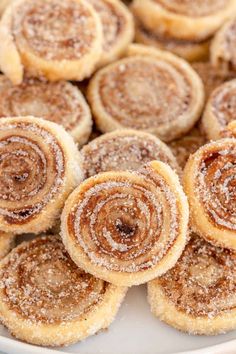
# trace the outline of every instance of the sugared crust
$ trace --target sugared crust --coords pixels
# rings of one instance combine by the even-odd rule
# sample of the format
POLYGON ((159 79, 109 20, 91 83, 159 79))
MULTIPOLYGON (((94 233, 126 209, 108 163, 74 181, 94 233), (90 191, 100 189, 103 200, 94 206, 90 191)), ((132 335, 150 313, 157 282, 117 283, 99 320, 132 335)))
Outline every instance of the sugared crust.
POLYGON ((89 144, 85 145, 81 151, 83 162, 83 168, 86 178, 90 177, 101 172, 124 170, 138 170, 145 163, 155 160, 159 160, 170 165, 179 175, 182 172, 176 160, 168 146, 152 134, 129 129, 121 129, 110 133, 104 134, 90 142, 89 144))
POLYGON ((88 141, 92 128, 92 121, 90 109, 83 95, 77 87, 68 82, 64 81, 53 83, 32 79, 25 79, 21 85, 15 86, 4 76, 0 74, 0 117, 13 117, 29 115, 36 117, 42 117, 48 120, 63 126, 74 138, 79 145, 81 146, 88 141))
MULTIPOLYGON (((55 243, 55 254, 59 254, 57 243, 61 243, 57 237, 54 235, 49 237, 37 239, 28 243, 25 242, 12 251, 0 264, 0 281, 3 283, 0 290, 0 316, 1 320, 14 336, 24 341, 34 344, 46 346, 62 346, 72 344, 94 334, 101 329, 107 328, 113 320, 126 293, 127 289, 122 287, 116 287, 110 284, 104 284, 104 292, 100 294, 98 300, 94 299, 90 307, 87 306, 85 313, 81 313, 77 316, 70 312, 73 301, 66 292, 66 287, 75 292, 81 282, 81 287, 74 296, 81 296, 81 302, 78 306, 84 307, 86 302, 93 295, 92 291, 97 292, 99 289, 97 283, 104 283, 99 280, 89 280, 86 278, 94 278, 71 265, 71 261, 62 250, 59 258, 55 258, 53 251, 53 247, 50 248, 51 254, 48 254, 46 249, 43 257, 38 256, 36 260, 31 257, 34 252, 30 247, 34 247, 38 253, 43 246, 39 243, 46 243, 46 247, 51 243, 55 243), (24 306, 17 311, 16 308, 22 304, 23 299, 16 296, 23 296, 24 287, 27 288, 27 283, 31 295, 38 290, 38 294, 42 293, 47 304, 42 303, 42 315, 48 317, 48 321, 36 319, 34 315, 34 305, 39 306, 37 302, 37 296, 27 300, 27 307, 32 300, 32 313, 27 317, 27 312, 24 306), (67 304, 62 316, 67 316, 68 320, 62 320, 52 321, 50 317, 50 312, 43 312, 43 308, 47 308, 54 301, 58 301, 58 297, 61 291, 61 301, 66 300, 67 304), (8 289, 7 294, 12 294, 15 282, 22 281, 19 277, 20 272, 16 273, 10 262, 12 258, 16 259, 15 263, 15 267, 22 267, 23 270, 20 276, 25 282, 20 283, 18 291, 15 295, 14 304, 10 295, 6 295, 5 289, 8 289), (33 268, 31 281, 24 272, 28 272, 33 262, 37 262, 38 269, 33 268), (71 279, 69 280, 61 272, 70 265, 71 279), (87 296, 83 299, 83 285, 88 286, 84 291, 88 291, 87 296), (9 284, 6 272, 13 279, 13 283, 9 284), (42 272, 47 272, 50 281, 42 276, 42 272), (27 268, 23 263, 27 256, 28 253, 27 268), (57 280, 63 278, 59 286, 57 280), (38 272, 40 279, 34 277, 38 272), (17 258, 17 254, 21 254, 21 259, 17 258), (78 282, 73 281, 77 276, 78 282), (47 283, 44 288, 42 282, 47 283), (55 285, 56 289, 55 294, 53 290, 55 285), (25 312, 23 316, 21 310, 25 312), (67 284, 68 280, 71 284, 67 284), (66 256, 68 260, 66 263, 66 256)), ((60 312, 55 315, 60 317, 60 312)))
POLYGON ((170 141, 183 135, 191 129, 199 118, 203 107, 204 99, 204 92, 203 85, 199 77, 187 62, 170 53, 145 46, 139 45, 130 45, 126 53, 126 58, 108 66, 97 72, 90 82, 88 89, 88 97, 96 123, 99 129, 104 132, 109 132, 116 129, 125 128, 130 128, 142 130, 156 135, 164 141, 170 141), (168 99, 172 101, 167 105, 163 106, 162 102, 168 99), (166 78, 171 82, 171 85, 167 85, 166 78), (171 102, 173 107, 170 109, 171 102), (153 70, 156 75, 154 77, 153 70))
POLYGON ((148 300, 153 314, 163 321, 179 330, 192 334, 209 335, 215 335, 229 331, 236 328, 236 312, 234 299, 235 297, 235 254, 227 250, 214 247, 198 237, 195 241, 191 240, 174 268, 173 268, 162 277, 154 280, 148 283, 148 300), (199 242, 199 246, 195 244, 195 250, 191 250, 192 242, 199 242))
MULTIPOLYGON (((134 0, 132 6, 132 10, 137 17, 141 19, 145 26, 158 34, 162 33, 169 37, 189 40, 206 39, 213 35, 222 25, 227 19, 231 17, 236 8, 236 4, 234 0, 229 0, 227 1, 221 0, 221 4, 215 6, 216 11, 212 12, 212 7, 209 7, 209 13, 205 12, 204 15, 196 16, 197 13, 201 7, 201 5, 205 6, 204 2, 195 3, 187 1, 186 8, 195 6, 195 13, 189 14, 183 14, 169 10, 166 6, 162 5, 160 1, 150 0, 134 0)), ((172 5, 178 9, 178 1, 172 1, 172 5)), ((214 0, 210 4, 214 6, 214 0)))
POLYGON ((7 75, 14 84, 20 84, 23 80, 24 70, 33 77, 45 76, 49 81, 68 80, 82 80, 91 75, 101 56, 102 50, 102 26, 98 15, 91 5, 86 0, 67 0, 62 3, 57 0, 47 0, 46 3, 30 0, 16 0, 8 7, 3 16, 0 25, 0 34, 1 38, 0 49, 0 68, 7 75), (63 17, 51 8, 51 5, 59 7, 55 10, 66 12, 70 8, 69 16, 73 14, 74 18, 70 22, 71 30, 74 34, 75 42, 70 42, 65 36, 64 41, 59 38, 61 34, 57 34, 59 26, 49 29, 49 33, 43 34, 44 29, 43 22, 49 14, 49 11, 55 15, 55 21, 63 17), (40 18, 40 24, 37 28, 38 33, 32 37, 32 32, 36 31, 31 20, 31 29, 26 29, 29 23, 27 10, 31 7, 32 10, 30 16, 37 16, 36 10, 41 11, 43 5, 45 19, 40 18), (83 41, 81 37, 76 34, 76 20, 79 27, 87 37, 83 41), (68 42, 68 49, 63 53, 63 48, 59 46, 68 42), (23 33, 21 21, 24 21, 25 28, 23 33), (50 48, 45 48, 46 43, 51 43, 50 48), (32 46, 28 39, 35 41, 32 46), (86 18, 86 21, 80 21, 80 18, 86 18), (42 39, 46 36, 46 42, 42 42, 42 39), (26 31, 28 37, 23 37, 26 31), (56 31, 56 35, 53 35, 53 31, 56 31), (70 51, 71 57, 68 56, 70 51))
POLYGON ((236 26, 236 17, 226 22, 224 26, 219 30, 212 42, 211 49, 211 61, 213 65, 216 69, 220 70, 225 73, 233 70, 235 73, 236 69, 236 53, 235 48, 236 26))
POLYGON ((123 3, 119 0, 88 0, 93 5, 99 16, 101 20, 103 29, 103 53, 101 58, 97 66, 103 66, 107 64, 116 60, 121 57, 127 48, 129 44, 133 41, 134 35, 134 24, 133 17, 131 13, 123 3))
POLYGON ((59 216, 65 200, 71 191, 81 182, 83 175, 81 168, 81 157, 71 136, 60 126, 54 123, 38 118, 32 117, 19 117, 15 118, 4 118, 0 119, 0 137, 2 153, 2 159, 1 163, 5 165, 5 174, 1 176, 1 197, 0 202, 1 206, 0 225, 1 230, 17 234, 26 233, 38 233, 46 230, 54 224, 59 216), (10 144, 5 144, 7 140, 10 144))
POLYGON ((7 255, 13 247, 14 245, 15 236, 12 234, 1 232, 0 233, 0 259, 1 259, 7 255))
POLYGON ((66 203, 61 217, 61 233, 63 242, 71 257, 77 265, 94 275, 99 277, 116 285, 128 286, 141 284, 164 273, 174 265, 181 254, 186 243, 187 237, 188 213, 188 204, 177 176, 169 166, 161 162, 154 161, 149 164, 140 172, 109 172, 100 174, 85 181, 71 194, 66 203), (96 240, 96 248, 94 242, 94 236, 96 240), (105 217, 109 214, 109 218, 105 217))
POLYGON ((135 35, 136 42, 141 44, 146 45, 152 46, 162 50, 167 50, 181 57, 190 62, 201 61, 209 59, 209 52, 211 40, 212 39, 208 39, 203 41, 195 41, 180 40, 172 38, 171 39, 160 34, 158 35, 152 31, 145 28, 141 22, 137 21, 135 35))
POLYGON ((207 240, 215 245, 236 250, 236 237, 235 220, 236 216, 235 211, 235 191, 234 187, 235 179, 236 143, 236 139, 221 139, 221 140, 209 143, 200 148, 197 152, 190 157, 185 168, 183 177, 184 189, 189 201, 190 207, 190 217, 193 230, 207 240))
POLYGON ((211 95, 207 103, 202 120, 202 124, 203 128, 206 133, 209 140, 216 140, 221 138, 222 131, 226 129, 227 125, 230 121, 234 120, 235 116, 235 112, 236 106, 235 102, 236 86, 236 80, 232 80, 225 83, 214 90, 211 95))

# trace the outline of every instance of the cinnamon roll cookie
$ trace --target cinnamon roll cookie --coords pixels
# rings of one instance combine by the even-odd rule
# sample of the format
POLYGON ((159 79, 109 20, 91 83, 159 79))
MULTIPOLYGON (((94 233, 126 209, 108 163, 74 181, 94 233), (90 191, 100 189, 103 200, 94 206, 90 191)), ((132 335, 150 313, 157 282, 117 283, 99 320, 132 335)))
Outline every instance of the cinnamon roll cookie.
POLYGON ((121 57, 127 48, 129 44, 133 41, 134 35, 134 23, 133 18, 131 13, 125 5, 119 0, 87 0, 92 4, 99 15, 102 23, 103 31, 103 53, 98 65, 99 66, 103 66, 121 57))
POLYGON ((199 77, 187 62, 170 53, 139 45, 131 45, 127 52, 127 57, 112 64, 98 71, 90 82, 88 89, 88 98, 91 105, 95 121, 99 129, 103 132, 107 132, 121 128, 131 128, 148 132, 153 133, 165 141, 170 141, 184 134, 191 129, 199 118, 203 107, 204 99, 203 85, 199 77))
POLYGON ((168 164, 179 173, 181 173, 181 171, 176 160, 168 146, 152 134, 132 130, 124 129, 102 135, 83 147, 81 153, 83 160, 83 169, 86 178, 93 176, 101 172, 125 170, 138 170, 145 163, 155 160, 159 160, 168 164))
POLYGON ((212 43, 211 50, 211 61, 214 67, 224 72, 232 71, 236 72, 236 51, 235 47, 236 29, 236 16, 234 18, 228 21, 219 31, 215 37, 212 43))
POLYGON ((233 249, 236 249, 236 200, 235 196, 236 190, 236 139, 228 138, 212 142, 202 147, 194 154, 190 157, 185 168, 183 181, 185 191, 188 197, 190 205, 190 211, 192 227, 199 235, 215 245, 233 249))
POLYGON ((38 77, 42 76, 51 81, 62 80, 82 80, 91 75, 100 59, 102 52, 102 26, 99 16, 89 2, 84 0, 16 0, 8 7, 3 16, 0 23, 0 68, 10 79, 14 84, 18 84, 22 83, 24 70, 31 76, 38 77))
POLYGON ((4 258, 10 251, 13 248, 14 244, 15 236, 13 234, 9 233, 0 232, 0 259, 4 258))
POLYGON ((57 346, 68 345, 83 339, 108 326, 113 320, 126 293, 126 288, 112 285, 96 278, 78 268, 72 261, 65 250, 63 245, 57 236, 40 237, 30 242, 25 242, 13 250, 0 264, 0 319, 15 337, 30 343, 46 346, 57 346))
POLYGON ((225 83, 214 90, 211 95, 206 106, 202 121, 202 125, 205 132, 208 138, 214 140, 220 139, 222 131, 225 129, 229 122, 236 119, 236 112, 235 114, 236 106, 236 80, 232 80, 225 83))
POLYGON ((161 33, 169 37, 190 40, 197 40, 209 38, 211 36, 221 27, 226 20, 232 16, 236 9, 236 4, 234 0, 199 0, 195 1, 183 0, 134 0, 132 6, 132 10, 137 17, 142 20, 145 26, 150 29, 155 33, 159 34, 161 33))
POLYGON ((163 321, 180 330, 193 334, 210 335, 214 335, 236 329, 236 256, 235 252, 214 246, 204 240, 193 234, 191 240, 185 249, 181 257, 175 267, 159 278, 148 283, 148 299, 153 313, 163 321))
POLYGON ((21 85, 13 86, 9 80, 4 76, 0 74, 0 117, 24 116, 31 115, 37 117, 41 117, 59 124, 63 126, 74 138, 80 146, 87 142, 92 130, 92 120, 89 106, 82 94, 77 87, 66 81, 62 81, 55 83, 50 83, 33 79, 26 79, 21 85))
POLYGON ((154 161, 148 164, 138 172, 108 172, 99 174, 86 180, 71 194, 66 203, 62 215, 61 233, 63 242, 71 257, 77 265, 95 276, 117 285, 130 286, 144 283, 164 273, 174 265, 181 254, 186 243, 188 226, 188 203, 176 174, 169 166, 161 162, 154 161))
POLYGON ((46 230, 54 224, 59 216, 65 200, 69 194, 78 184, 82 179, 80 155, 72 138, 63 128, 56 124, 39 118, 31 117, 25 117, 21 118, 0 118, 0 125, 0 230, 16 234, 27 233, 38 233, 46 230))
POLYGON ((137 21, 135 35, 136 42, 146 45, 152 46, 163 50, 167 50, 185 59, 190 62, 205 60, 209 59, 209 53, 211 38, 202 40, 197 40, 193 41, 173 38, 170 38, 162 34, 158 34, 145 27, 140 21, 137 21))
POLYGON ((181 138, 176 140, 172 141, 169 145, 180 167, 184 168, 190 155, 194 153, 202 146, 206 143, 206 138, 199 127, 195 127, 195 128, 191 130, 188 134, 181 138))

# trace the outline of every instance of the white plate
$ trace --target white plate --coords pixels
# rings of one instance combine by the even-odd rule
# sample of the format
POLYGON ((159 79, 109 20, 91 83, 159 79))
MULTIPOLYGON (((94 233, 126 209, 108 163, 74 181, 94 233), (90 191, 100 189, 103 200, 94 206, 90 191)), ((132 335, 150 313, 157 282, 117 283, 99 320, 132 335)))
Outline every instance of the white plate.
POLYGON ((98 334, 70 347, 52 350, 33 346, 20 342, 14 339, 8 334, 7 330, 0 326, 0 351, 11 354, 50 354, 63 353, 96 354, 170 354, 183 352, 188 353, 193 352, 199 354, 236 354, 236 331, 223 335, 213 337, 191 336, 179 332, 161 322, 150 313, 150 309, 146 299, 146 286, 136 287, 130 289, 116 319, 107 331, 98 334))

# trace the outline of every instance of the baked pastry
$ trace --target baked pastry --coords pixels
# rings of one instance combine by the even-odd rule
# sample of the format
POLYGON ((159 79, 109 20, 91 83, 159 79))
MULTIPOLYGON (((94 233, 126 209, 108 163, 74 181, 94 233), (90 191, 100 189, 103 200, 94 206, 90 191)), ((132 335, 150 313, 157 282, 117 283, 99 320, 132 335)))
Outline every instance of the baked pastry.
POLYGON ((148 28, 158 34, 162 33, 166 36, 173 38, 192 40, 197 40, 209 38, 211 36, 221 27, 226 20, 232 16, 236 9, 236 4, 234 0, 197 0, 193 1, 185 0, 180 1, 176 0, 134 0, 132 6, 132 10, 137 17, 142 20, 146 28, 148 28))
POLYGON ((68 345, 83 339, 108 326, 113 320, 126 293, 126 288, 112 285, 96 278, 78 268, 72 261, 65 250, 63 244, 56 235, 44 237, 39 237, 32 241, 23 243, 12 251, 0 264, 0 319, 15 337, 30 343, 46 346, 57 346, 68 345))
POLYGON ((66 198, 82 179, 81 164, 80 155, 74 142, 70 135, 60 126, 54 123, 39 118, 31 117, 22 117, 18 118, 0 118, 0 125, 0 230, 16 234, 29 233, 37 233, 42 232, 53 226, 60 214, 66 198))
POLYGON ((236 147, 236 139, 225 138, 208 144, 202 147, 194 154, 190 157, 186 165, 183 178, 184 188, 189 200, 191 220, 193 230, 207 240, 215 245, 232 249, 236 249, 236 212, 235 185, 236 147))
POLYGON ((148 164, 138 172, 107 172, 99 174, 86 180, 71 194, 65 204, 61 220, 61 234, 63 242, 71 257, 77 265, 95 276, 117 285, 130 286, 144 283, 164 273, 174 265, 185 247, 187 237, 188 215, 188 203, 176 174, 169 166, 161 162, 155 161, 148 164))
POLYGON ((202 121, 202 125, 205 132, 209 140, 216 140, 221 138, 221 134, 228 124, 230 122, 236 118, 235 112, 236 108, 236 103, 235 99, 236 91, 236 80, 232 80, 223 84, 214 90, 211 95, 207 103, 204 113, 202 121))
POLYGON ((193 41, 180 39, 170 38, 166 37, 162 34, 158 34, 146 28, 140 21, 137 21, 135 35, 136 42, 146 45, 152 46, 163 50, 167 50, 185 59, 190 62, 205 60, 209 59, 209 53, 211 38, 202 40, 197 40, 193 41))
POLYGON ((194 127, 188 134, 181 138, 173 141, 169 143, 169 147, 170 147, 180 167, 184 168, 190 155, 194 153, 202 146, 206 143, 206 138, 199 127, 194 127))
POLYGON ((125 170, 136 170, 140 169, 140 166, 148 162, 155 160, 159 160, 168 164, 177 172, 180 174, 182 172, 176 160, 168 146, 152 134, 126 129, 121 130, 117 130, 113 132, 105 134, 99 137, 83 147, 81 151, 83 162, 83 169, 86 178, 93 176, 101 172, 125 170))
POLYGON ((127 48, 129 44, 133 41, 134 35, 134 23, 133 18, 131 13, 123 3, 119 0, 88 0, 93 5, 99 16, 101 20, 103 29, 103 53, 98 65, 99 66, 103 66, 121 57, 127 48))
POLYGON ((233 120, 233 121, 229 123, 225 130, 221 133, 222 137, 225 137, 236 138, 236 120, 233 120))
POLYGON ((213 65, 209 62, 197 62, 191 64, 194 69, 199 75, 203 82, 205 90, 205 95, 207 100, 213 91, 216 88, 226 81, 233 79, 235 75, 232 71, 227 73, 220 70, 212 66, 213 65))
POLYGON ((236 52, 235 47, 236 25, 236 18, 233 18, 226 23, 218 32, 215 37, 212 43, 211 50, 211 61, 214 67, 223 72, 236 71, 236 52))
POLYGON ((24 70, 29 75, 35 77, 44 77, 51 81, 64 80, 76 80, 80 81, 91 75, 100 59, 102 52, 102 26, 98 15, 88 1, 82 0, 18 0, 12 2, 5 12, 0 23, 0 67, 3 73, 7 75, 14 84, 20 84, 23 80, 24 70))
POLYGON ((13 248, 14 244, 15 236, 12 234, 8 233, 0 232, 0 259, 4 258, 10 251, 13 248))
POLYGON ((163 276, 148 283, 148 298, 152 311, 159 319, 180 330, 193 334, 210 335, 214 335, 227 332, 236 328, 236 304, 235 300, 236 282, 236 254, 232 251, 214 246, 204 240, 196 235, 192 235, 190 242, 186 247, 181 257, 175 266, 163 276))
POLYGON ((0 117, 14 117, 31 115, 37 117, 42 117, 46 119, 62 125, 74 138, 80 146, 87 142, 92 130, 92 121, 90 109, 85 99, 77 87, 68 82, 62 81, 55 83, 50 83, 33 79, 26 79, 21 85, 15 86, 4 76, 0 74, 0 117))
POLYGON ((203 107, 204 99, 204 91, 202 83, 199 77, 187 62, 168 52, 159 50, 149 47, 138 45, 131 45, 126 53, 128 57, 111 64, 97 72, 89 83, 88 92, 88 97, 97 127, 103 132, 108 132, 116 129, 125 128, 131 128, 149 132, 158 136, 161 140, 170 141, 175 139, 183 135, 191 129, 199 118, 203 107))

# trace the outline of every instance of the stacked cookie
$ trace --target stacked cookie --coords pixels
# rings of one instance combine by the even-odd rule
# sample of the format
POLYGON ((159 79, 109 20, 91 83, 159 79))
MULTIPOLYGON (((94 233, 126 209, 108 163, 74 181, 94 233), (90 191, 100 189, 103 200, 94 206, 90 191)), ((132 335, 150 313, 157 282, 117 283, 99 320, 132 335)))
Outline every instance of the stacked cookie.
POLYGON ((168 50, 190 61, 195 61, 205 59, 209 56, 209 46, 212 38, 216 32, 223 24, 227 19, 231 17, 236 8, 235 0, 203 1, 196 1, 192 2, 188 1, 150 0, 135 0, 132 4, 132 10, 136 18, 136 40, 142 44, 151 45, 155 47, 168 50))
POLYGON ((225 332, 236 328, 235 296, 236 292, 236 203, 236 175, 235 80, 231 80, 235 74, 233 40, 234 20, 230 20, 217 34, 212 45, 211 62, 190 63, 162 48, 168 49, 192 61, 205 56, 210 38, 236 10, 236 1, 181 2, 162 0, 134 0, 131 7, 137 23, 137 36, 141 42, 155 47, 132 43, 134 35, 134 19, 127 6, 118 0, 17 0, 8 3, 0 24, 0 117, 0 258, 0 320, 17 338, 37 345, 56 346, 72 344, 108 327, 113 320, 130 286, 148 283, 148 297, 152 312, 162 320, 179 329, 196 334, 215 334, 225 332), (15 237, 26 233, 37 237, 14 248, 15 237))

